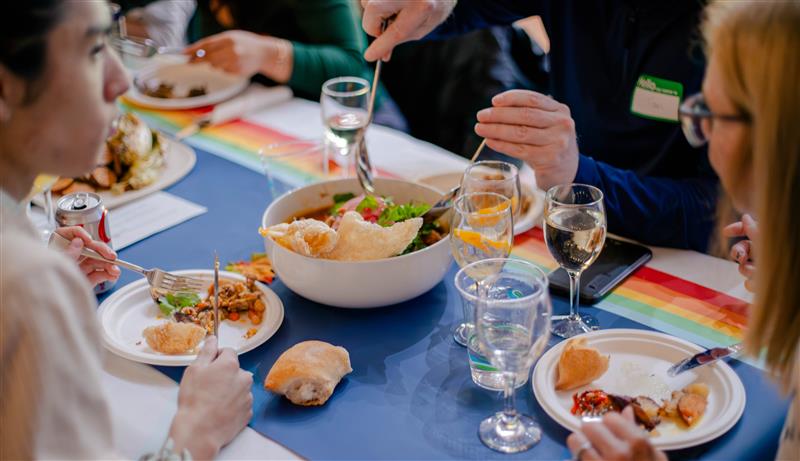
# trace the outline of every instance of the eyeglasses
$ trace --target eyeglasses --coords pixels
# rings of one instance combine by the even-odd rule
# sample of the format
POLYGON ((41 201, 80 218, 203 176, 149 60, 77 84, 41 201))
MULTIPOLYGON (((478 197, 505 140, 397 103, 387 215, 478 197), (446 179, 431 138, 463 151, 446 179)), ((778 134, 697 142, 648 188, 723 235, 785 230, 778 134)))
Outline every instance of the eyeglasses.
POLYGON ((722 120, 745 123, 750 123, 750 117, 744 114, 738 115, 716 114, 710 111, 702 93, 698 93, 687 98, 681 105, 679 109, 679 117, 684 135, 691 146, 696 147, 700 147, 707 143, 711 133, 714 119, 722 120))

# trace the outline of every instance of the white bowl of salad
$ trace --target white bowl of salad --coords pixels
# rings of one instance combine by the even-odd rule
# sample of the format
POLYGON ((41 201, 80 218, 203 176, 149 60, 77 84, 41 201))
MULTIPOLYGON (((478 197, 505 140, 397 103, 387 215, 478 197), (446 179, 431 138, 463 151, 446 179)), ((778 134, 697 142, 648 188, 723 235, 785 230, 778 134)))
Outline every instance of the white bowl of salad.
MULTIPOLYGON (((315 302, 343 308, 376 308, 404 302, 426 293, 440 282, 450 266, 451 258, 447 225, 442 223, 425 224, 408 236, 413 238, 408 243, 404 240, 399 248, 394 235, 384 236, 380 230, 363 239, 371 251, 396 246, 398 254, 371 260, 336 260, 324 255, 305 255, 265 231, 265 248, 278 278, 295 293, 315 302)), ((364 227, 378 225, 385 228, 404 227, 406 232, 411 224, 419 224, 421 216, 442 194, 426 185, 395 179, 375 178, 376 196, 364 196, 356 179, 343 179, 316 183, 291 191, 276 199, 266 210, 262 218, 262 229, 286 228, 285 223, 311 219, 320 221, 333 230, 347 213, 371 224, 356 223, 364 227)), ((305 238, 313 244, 319 244, 321 237, 305 238)))

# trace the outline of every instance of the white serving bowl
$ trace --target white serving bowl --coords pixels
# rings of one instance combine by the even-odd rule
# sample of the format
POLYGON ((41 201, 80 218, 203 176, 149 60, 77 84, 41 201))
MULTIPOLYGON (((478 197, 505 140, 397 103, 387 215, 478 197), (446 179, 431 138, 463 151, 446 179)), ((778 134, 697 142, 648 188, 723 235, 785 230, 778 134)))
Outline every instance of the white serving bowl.
MULTIPOLYGON (((265 236, 265 247, 277 276, 295 293, 318 303, 345 308, 375 308, 403 302, 427 292, 442 280, 449 267, 451 260, 449 234, 439 242, 422 250, 405 255, 378 260, 349 262, 313 258, 301 255, 283 247, 265 236)), ((284 222, 291 217, 333 204, 333 194, 352 192, 358 194, 361 189, 356 179, 340 179, 313 184, 292 191, 276 199, 266 210, 262 218, 262 228, 284 222)), ((396 203, 406 203, 410 201, 433 203, 440 198, 440 193, 429 186, 402 180, 375 178, 375 185, 379 195, 393 198, 396 203)))

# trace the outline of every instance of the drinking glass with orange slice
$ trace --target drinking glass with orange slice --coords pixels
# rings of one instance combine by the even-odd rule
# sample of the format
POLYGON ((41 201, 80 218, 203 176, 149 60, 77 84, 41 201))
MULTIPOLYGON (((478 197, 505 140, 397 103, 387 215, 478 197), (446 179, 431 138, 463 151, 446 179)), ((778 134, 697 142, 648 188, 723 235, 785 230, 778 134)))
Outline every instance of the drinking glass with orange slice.
MULTIPOLYGON (((513 235, 512 201, 499 193, 489 192, 468 192, 458 197, 455 202, 451 226, 451 243, 452 253, 458 265, 463 268, 474 262, 494 258, 507 258, 511 251, 513 235)), ((464 322, 457 326, 453 334, 455 342, 466 347, 473 330, 474 306, 466 301, 462 303, 464 308, 464 322)), ((474 280, 479 281, 493 274, 491 265, 474 266, 483 273, 468 274, 474 280)))

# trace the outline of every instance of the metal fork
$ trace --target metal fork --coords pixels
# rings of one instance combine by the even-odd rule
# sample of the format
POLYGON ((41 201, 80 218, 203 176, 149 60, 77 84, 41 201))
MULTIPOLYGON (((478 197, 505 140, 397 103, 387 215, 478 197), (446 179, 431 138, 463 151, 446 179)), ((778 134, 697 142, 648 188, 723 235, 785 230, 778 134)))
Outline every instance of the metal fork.
MULTIPOLYGON (((105 258, 96 252, 85 247, 81 252, 83 256, 116 265, 139 273, 145 277, 153 290, 160 294, 172 292, 179 292, 183 291, 198 292, 202 291, 207 287, 208 283, 200 279, 192 277, 176 275, 157 268, 147 269, 132 263, 118 259, 112 260, 105 258)), ((70 245, 70 241, 55 232, 50 236, 50 245, 65 249, 70 245)))

